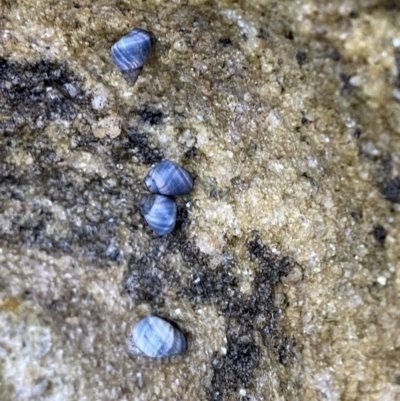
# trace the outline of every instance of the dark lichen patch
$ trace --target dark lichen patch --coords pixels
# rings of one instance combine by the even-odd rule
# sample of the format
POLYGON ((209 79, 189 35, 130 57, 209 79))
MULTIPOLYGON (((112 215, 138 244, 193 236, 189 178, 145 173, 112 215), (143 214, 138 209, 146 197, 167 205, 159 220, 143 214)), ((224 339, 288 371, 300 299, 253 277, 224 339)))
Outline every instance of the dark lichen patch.
POLYGON ((388 154, 381 158, 380 163, 378 174, 378 179, 384 179, 382 180, 388 179, 391 173, 393 165, 393 160, 391 155, 389 154, 388 154))
MULTIPOLYGON (((139 257, 131 256, 122 282, 123 290, 134 302, 144 302, 148 303, 153 307, 153 311, 163 311, 159 309, 164 304, 167 293, 173 293, 172 288, 182 288, 181 278, 176 275, 168 260, 168 255, 173 255, 179 247, 190 249, 193 247, 187 244, 185 233, 189 220, 188 211, 186 205, 178 201, 177 219, 174 231, 170 234, 163 237, 158 237, 155 233, 152 237, 145 255, 139 257)), ((194 254, 188 251, 189 257, 188 262, 192 266, 196 266, 194 254)))
POLYGON ((260 348, 256 344, 253 337, 253 333, 237 333, 228 325, 226 332, 227 342, 227 354, 222 356, 215 353, 212 358, 212 365, 214 372, 211 384, 211 388, 208 392, 208 399, 214 401, 223 401, 228 392, 236 392, 242 387, 247 388, 251 380, 252 373, 259 363, 261 356, 260 348))
POLYGON ((0 112, 3 116, 0 122, 0 133, 11 133, 26 126, 30 129, 42 129, 55 119, 68 120, 75 118, 77 114, 74 104, 81 105, 89 103, 89 99, 81 89, 81 79, 67 69, 65 64, 45 60, 35 63, 20 63, 0 58, 0 112))
POLYGON ((296 53, 296 59, 300 67, 307 63, 308 59, 308 57, 307 52, 303 49, 299 49, 296 53))
POLYGON ((343 84, 341 90, 341 94, 344 95, 349 94, 354 88, 354 87, 351 83, 351 75, 349 75, 345 73, 341 73, 340 76, 340 78, 343 84))
POLYGON ((382 246, 384 245, 387 234, 387 232, 383 226, 379 224, 375 226, 374 227, 372 232, 375 239, 380 246, 382 246))
POLYGON ((189 160, 194 159, 197 155, 198 157, 199 152, 197 147, 196 146, 192 146, 191 148, 184 153, 184 158, 189 159, 189 160))
POLYGON ((398 176, 390 180, 388 180, 381 184, 380 189, 381 194, 385 197, 384 198, 391 202, 396 203, 400 203, 400 177, 398 176))
POLYGON ((361 208, 358 209, 350 212, 350 216, 353 218, 356 223, 358 223, 362 220, 363 216, 363 212, 361 208))
POLYGON ((139 112, 139 115, 143 121, 148 123, 151 125, 157 125, 161 123, 163 117, 162 112, 158 111, 153 111, 147 107, 145 108, 139 112))
POLYGON ((97 261, 99 266, 121 260, 122 254, 119 244, 118 227, 123 222, 134 228, 132 213, 121 200, 130 198, 131 194, 129 186, 122 185, 129 177, 119 180, 115 166, 110 165, 106 170, 106 176, 101 178, 97 175, 87 174, 67 163, 61 163, 47 137, 41 135, 25 140, 24 135, 10 137, 7 141, 7 153, 12 153, 15 149, 29 151, 35 161, 31 167, 25 169, 17 168, 5 157, 0 160, 0 212, 3 223, 0 228, 0 239, 15 247, 32 246, 51 253, 58 252, 81 256, 97 261), (121 187, 117 192, 108 182, 121 183, 121 187))
MULTIPOLYGON (((177 249, 179 252, 184 263, 194 272, 201 272, 201 271, 209 268, 210 264, 210 257, 202 252, 195 246, 193 242, 187 240, 184 232, 179 232, 174 231, 172 235, 168 237, 168 247, 171 249, 177 249)), ((187 286, 182 289, 181 295, 185 295, 187 286)))
POLYGON ((339 51, 335 47, 331 48, 327 51, 327 57, 334 61, 339 61, 342 57, 342 56, 339 51))
POLYGON ((284 338, 279 347, 278 346, 279 362, 284 366, 288 365, 295 355, 293 349, 296 345, 296 343, 293 337, 284 337, 284 338))
POLYGON ((295 341, 291 336, 286 335, 280 327, 283 311, 275 305, 275 288, 290 271, 291 265, 288 258, 277 258, 268 247, 261 243, 260 239, 255 234, 247 245, 251 260, 257 265, 251 293, 247 295, 241 293, 237 279, 234 273, 239 267, 236 260, 227 254, 224 258, 225 262, 219 266, 211 268, 209 257, 201 253, 192 243, 182 240, 169 244, 178 248, 183 260, 193 273, 189 283, 178 292, 178 296, 188 297, 194 308, 204 304, 211 303, 216 306, 226 318, 227 353, 224 355, 214 354, 212 360, 213 374, 211 388, 207 390, 209 400, 223 400, 240 388, 246 388, 250 385, 253 372, 259 364, 262 351, 256 339, 257 333, 261 334, 265 346, 272 350, 276 356, 276 360, 286 367, 293 361, 295 341))
POLYGON ((175 228, 173 234, 174 236, 178 235, 178 236, 186 229, 187 225, 189 222, 189 214, 186 205, 182 204, 181 199, 179 199, 177 205, 177 215, 175 228))
POLYGON ((271 34, 270 33, 266 28, 262 27, 259 30, 258 37, 262 39, 266 40, 271 38, 271 34))
MULTIPOLYGON (((200 271, 193 276, 192 282, 189 288, 185 289, 184 293, 191 299, 194 305, 206 302, 208 302, 213 299, 217 299, 219 301, 230 298, 230 295, 237 292, 237 281, 235 277, 226 265, 222 265, 211 271, 207 270, 200 271)), ((220 306, 222 309, 223 305, 221 302, 220 306)))
POLYGON ((165 301, 165 293, 163 290, 163 286, 164 272, 158 268, 149 268, 151 262, 148 257, 144 256, 138 259, 132 255, 128 263, 128 269, 123 280, 123 291, 129 295, 134 301, 147 302, 153 305, 162 305, 165 301))
POLYGON ((154 164, 162 160, 164 154, 159 149, 152 145, 150 143, 147 135, 139 133, 129 127, 126 131, 128 133, 127 138, 122 139, 113 146, 113 159, 115 163, 134 160, 140 163, 148 165, 154 164))
POLYGON ((219 41, 220 44, 224 47, 232 46, 232 42, 230 38, 228 37, 224 38, 221 38, 219 41))
POLYGON ((359 139, 362 133, 361 129, 359 128, 361 127, 356 127, 353 132, 353 136, 357 139, 359 139))
POLYGON ((398 194, 398 190, 396 190, 396 181, 399 181, 397 176, 393 180, 393 159, 392 155, 388 153, 384 154, 380 157, 371 156, 366 152, 363 151, 363 147, 361 143, 359 155, 376 163, 377 163, 377 167, 376 172, 374 179, 374 183, 378 188, 381 194, 388 200, 395 199, 396 199, 396 191, 398 194))
MULTIPOLYGON (((93 222, 87 216, 92 213, 89 207, 75 211, 83 205, 88 205, 82 199, 85 193, 90 195, 92 182, 85 187, 84 179, 67 164, 61 168, 61 159, 56 150, 54 138, 46 134, 45 128, 52 120, 73 120, 76 116, 75 107, 86 107, 90 102, 80 87, 81 81, 61 63, 53 63, 45 60, 32 64, 27 63, 23 64, 0 59, 0 112, 3 117, 0 123, 0 132, 5 133, 0 140, 2 152, 0 160, 0 210, 3 225, 0 229, 0 239, 17 248, 23 246, 32 246, 48 252, 59 252, 85 256, 93 259, 98 257, 102 260, 117 260, 120 256, 114 225, 105 217, 93 222), (55 210, 66 211, 66 222, 55 210), (27 157, 31 162, 25 165, 20 161, 27 157), (15 203, 7 202, 11 198, 15 203)), ((63 125, 61 129, 63 137, 71 136, 71 131, 63 125)), ((82 145, 87 152, 88 146, 82 145)), ((97 188, 99 194, 103 188, 97 188)))
POLYGON ((163 237, 154 236, 149 243, 149 247, 145 254, 138 257, 131 255, 128 264, 128 268, 124 275, 122 284, 124 293, 128 295, 134 302, 145 302, 150 304, 155 312, 163 313, 162 307, 168 294, 174 293, 177 288, 182 288, 181 277, 177 275, 171 264, 169 257, 176 253, 175 238, 171 235, 163 237))

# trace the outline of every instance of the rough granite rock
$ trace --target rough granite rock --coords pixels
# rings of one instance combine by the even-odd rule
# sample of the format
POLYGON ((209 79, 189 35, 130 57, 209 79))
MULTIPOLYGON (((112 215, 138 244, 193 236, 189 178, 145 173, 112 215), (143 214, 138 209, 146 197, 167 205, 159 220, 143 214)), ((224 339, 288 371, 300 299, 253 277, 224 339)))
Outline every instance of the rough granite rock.
POLYGON ((396 0, 339 0, 178 1, 105 1, 0 0, 0 400, 170 400, 245 401, 262 400, 395 401, 400 399, 400 205, 400 8, 396 0), (195 175, 195 190, 178 200, 178 220, 174 233, 158 238, 145 223, 133 201, 150 166, 165 157, 177 161, 195 175), (129 356, 125 341, 133 324, 151 312, 176 321, 188 337, 190 350, 181 356, 158 360, 129 356), (111 44, 135 27, 151 31, 158 41, 135 86, 130 88, 110 58, 111 44))

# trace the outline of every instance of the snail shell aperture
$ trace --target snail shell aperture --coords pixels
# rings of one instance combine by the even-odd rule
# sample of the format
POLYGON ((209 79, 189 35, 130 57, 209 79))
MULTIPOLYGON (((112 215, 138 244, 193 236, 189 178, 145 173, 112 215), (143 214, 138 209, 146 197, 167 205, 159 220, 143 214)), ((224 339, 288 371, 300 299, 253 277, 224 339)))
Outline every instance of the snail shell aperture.
POLYGON ((187 341, 185 336, 177 327, 166 320, 154 315, 149 315, 138 322, 133 328, 127 344, 129 352, 135 355, 144 355, 155 358, 160 357, 166 357, 179 354, 187 350, 187 341))
POLYGON ((130 33, 123 37, 112 46, 111 50, 114 61, 129 85, 134 85, 150 52, 152 43, 152 34, 142 29, 133 29, 130 33))
POLYGON ((149 172, 144 181, 146 188, 152 193, 174 196, 188 194, 193 188, 193 178, 190 172, 169 160, 163 160, 154 166, 149 172))
POLYGON ((141 211, 145 219, 151 228, 160 236, 168 234, 173 231, 176 222, 177 212, 177 207, 174 200, 162 195, 150 194, 141 194, 138 199, 141 211))

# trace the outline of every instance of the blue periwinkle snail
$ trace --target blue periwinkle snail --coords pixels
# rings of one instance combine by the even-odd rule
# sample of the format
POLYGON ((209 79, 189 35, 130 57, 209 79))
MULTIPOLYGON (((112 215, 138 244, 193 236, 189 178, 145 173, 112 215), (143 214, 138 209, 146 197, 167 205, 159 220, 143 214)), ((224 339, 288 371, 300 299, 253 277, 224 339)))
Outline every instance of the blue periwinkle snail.
POLYGON ((129 352, 135 355, 144 355, 156 358, 177 355, 187 350, 187 341, 185 336, 177 327, 166 320, 154 315, 149 315, 138 322, 133 328, 130 336, 128 340, 127 345, 129 352))
POLYGON ((188 171, 169 160, 163 160, 154 166, 149 172, 144 181, 146 188, 152 193, 173 196, 188 194, 193 188, 193 177, 188 171))
POLYGON ((137 80, 145 62, 149 55, 153 39, 152 38, 152 34, 142 29, 133 29, 130 33, 123 37, 112 46, 111 50, 114 61, 129 85, 134 85, 137 80))
POLYGON ((149 226, 159 235, 166 235, 173 231, 176 222, 177 210, 177 206, 173 199, 167 197, 188 194, 193 188, 193 177, 188 171, 169 160, 163 160, 155 165, 149 172, 144 181, 144 186, 153 194, 149 195, 141 194, 137 199, 142 213, 149 226))
POLYGON ((173 231, 176 221, 177 211, 177 207, 174 200, 162 195, 152 194, 141 194, 138 199, 141 211, 145 219, 151 228, 160 236, 168 234, 173 231))

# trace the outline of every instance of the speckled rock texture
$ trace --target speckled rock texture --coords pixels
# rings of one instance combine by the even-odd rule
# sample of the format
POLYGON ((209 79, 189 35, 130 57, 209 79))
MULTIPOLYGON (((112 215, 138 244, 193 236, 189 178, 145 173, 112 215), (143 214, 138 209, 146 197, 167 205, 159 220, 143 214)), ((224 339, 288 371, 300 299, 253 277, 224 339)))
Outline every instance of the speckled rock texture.
POLYGON ((165 1, 107 0, 0 0, 0 400, 254 401, 259 400, 398 401, 400 397, 400 7, 398 1, 363 0, 165 1), (146 224, 133 200, 143 190, 142 181, 151 166, 165 157, 176 162, 195 175, 194 192, 178 198, 177 228, 168 236, 158 238, 146 224), (128 355, 126 342, 133 324, 150 313, 175 321, 188 338, 189 348, 185 354, 160 360, 128 355), (152 31, 157 41, 134 87, 129 87, 111 59, 110 46, 134 27, 152 31))

